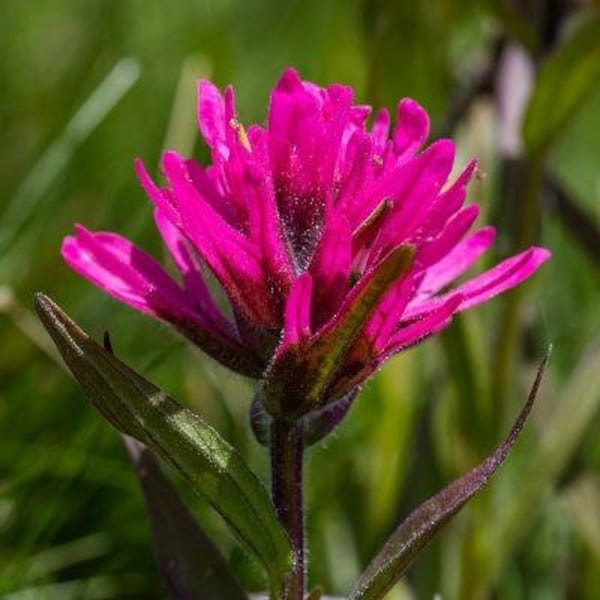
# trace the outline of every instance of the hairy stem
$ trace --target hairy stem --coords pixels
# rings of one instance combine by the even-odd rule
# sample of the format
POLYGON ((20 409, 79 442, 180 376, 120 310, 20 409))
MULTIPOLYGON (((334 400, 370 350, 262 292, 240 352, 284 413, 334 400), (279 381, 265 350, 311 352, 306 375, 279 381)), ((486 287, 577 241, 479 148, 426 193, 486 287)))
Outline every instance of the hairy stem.
POLYGON ((303 466, 304 443, 302 425, 292 424, 274 419, 271 430, 271 457, 272 491, 273 501, 280 520, 290 539, 295 554, 294 569, 291 575, 286 581, 280 597, 284 600, 302 600, 304 593, 304 525, 303 502, 303 484, 302 480, 303 466))

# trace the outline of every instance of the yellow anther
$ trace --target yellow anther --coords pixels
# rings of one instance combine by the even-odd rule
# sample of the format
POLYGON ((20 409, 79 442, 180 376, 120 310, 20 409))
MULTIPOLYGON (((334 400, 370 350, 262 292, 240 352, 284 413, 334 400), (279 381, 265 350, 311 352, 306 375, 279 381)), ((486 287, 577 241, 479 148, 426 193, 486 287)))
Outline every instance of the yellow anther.
POLYGON ((241 123, 235 119, 230 119, 230 126, 237 131, 239 141, 243 145, 246 150, 251 151, 251 147, 250 142, 245 129, 241 123))

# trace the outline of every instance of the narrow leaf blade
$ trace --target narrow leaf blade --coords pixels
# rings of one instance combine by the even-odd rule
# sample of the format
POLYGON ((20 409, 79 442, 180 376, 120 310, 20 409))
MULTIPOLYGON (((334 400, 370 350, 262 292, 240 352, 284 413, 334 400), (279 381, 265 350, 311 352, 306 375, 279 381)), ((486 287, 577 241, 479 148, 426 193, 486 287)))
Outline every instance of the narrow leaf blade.
POLYGON ((205 498, 226 521, 246 548, 256 556, 269 574, 272 582, 279 581, 292 567, 292 553, 290 544, 280 524, 265 488, 247 466, 239 454, 196 414, 180 405, 95 342, 52 301, 41 293, 36 298, 36 307, 44 324, 73 374, 95 406, 118 430, 139 440, 178 470, 195 491, 205 498))
POLYGON ((125 447, 133 465, 143 492, 148 513, 150 517, 155 553, 169 596, 175 600, 191 600, 202 597, 208 600, 219 600, 223 598, 234 600, 247 600, 247 596, 217 548, 199 526, 179 496, 178 492, 170 482, 145 446, 133 438, 123 435, 125 447))
POLYGON ((494 453, 471 471, 459 478, 415 509, 401 524, 390 537, 380 552, 373 560, 362 575, 350 596, 350 600, 380 600, 389 591, 415 559, 417 555, 429 542, 437 532, 444 525, 479 491, 485 486, 509 454, 525 424, 534 402, 550 352, 550 349, 538 369, 537 375, 527 400, 507 437, 494 453))

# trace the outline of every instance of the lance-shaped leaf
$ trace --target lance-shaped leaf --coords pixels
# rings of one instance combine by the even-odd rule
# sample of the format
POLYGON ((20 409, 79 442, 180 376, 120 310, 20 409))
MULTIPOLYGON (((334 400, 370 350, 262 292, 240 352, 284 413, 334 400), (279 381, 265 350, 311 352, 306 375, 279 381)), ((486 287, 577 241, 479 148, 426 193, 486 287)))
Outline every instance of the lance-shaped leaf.
POLYGON ((338 371, 352 343, 392 284, 400 279, 411 267, 416 249, 411 245, 404 245, 394 249, 375 267, 358 282, 331 322, 322 330, 285 348, 282 352, 277 353, 265 376, 266 380, 262 390, 265 407, 273 416, 287 418, 299 417, 323 405, 328 387, 338 371))
POLYGON ((274 586, 292 567, 292 551, 288 540, 278 521, 275 511, 264 487, 243 461, 238 453, 196 414, 180 405, 95 342, 53 302, 41 293, 36 298, 36 306, 42 320, 70 369, 98 410, 121 432, 136 438, 176 468, 196 492, 205 497, 234 531, 242 542, 263 564, 274 586))
POLYGON ((452 483, 422 504, 407 517, 390 537, 380 552, 373 560, 362 575, 350 596, 350 600, 379 600, 385 596, 439 529, 445 524, 480 490, 485 486, 508 455, 519 435, 529 415, 542 379, 543 372, 550 353, 550 348, 538 369, 536 378, 526 402, 505 441, 498 447, 494 453, 478 466, 452 483))
POLYGON ((175 600, 193 600, 197 598, 203 598, 207 600, 220 600, 225 598, 233 600, 247 600, 247 596, 217 548, 199 526, 184 504, 175 488, 164 474, 148 449, 134 438, 123 436, 125 446, 142 488, 148 513, 150 517, 155 555, 169 596, 175 600))

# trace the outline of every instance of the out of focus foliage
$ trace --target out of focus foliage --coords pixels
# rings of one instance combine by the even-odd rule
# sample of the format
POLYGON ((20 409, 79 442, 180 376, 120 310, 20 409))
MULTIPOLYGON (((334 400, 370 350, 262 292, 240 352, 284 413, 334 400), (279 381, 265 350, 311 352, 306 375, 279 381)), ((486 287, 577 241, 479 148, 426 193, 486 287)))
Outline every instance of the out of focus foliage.
MULTIPOLYGON (((13 599, 163 598, 150 549, 149 530, 140 493, 116 434, 98 417, 63 370, 30 308, 34 290, 50 293, 91 331, 111 330, 117 353, 156 383, 198 411, 242 451, 255 468, 266 475, 266 458, 246 425, 252 385, 225 372, 161 327, 116 303, 67 270, 57 249, 74 221, 127 235, 160 256, 162 252, 145 198, 131 169, 135 155, 155 165, 164 146, 208 158, 195 132, 195 79, 204 76, 235 85, 243 121, 263 120, 269 89, 285 65, 295 65, 305 78, 324 84, 338 80, 354 86, 361 101, 392 107, 400 96, 415 96, 433 115, 433 135, 453 135, 458 139, 461 161, 473 154, 481 159, 481 174, 470 195, 484 204, 484 218, 502 228, 496 251, 501 256, 535 241, 552 249, 554 259, 523 289, 461 317, 444 336, 393 360, 366 389, 334 439, 310 452, 308 472, 311 580, 343 595, 401 516, 449 480, 472 466, 500 439, 532 379, 532 366, 552 341, 556 351, 531 424, 493 486, 463 512, 427 550, 391 598, 524 599, 598 598, 600 594, 600 238, 600 15, 593 3, 558 0, 516 2, 349 0, 183 0, 175 3, 152 0, 56 0, 52 2, 5 0, 0 4, 0 317, 0 597, 13 599)), ((196 515, 214 536, 249 590, 262 587, 258 572, 206 506, 189 497, 196 515)))

